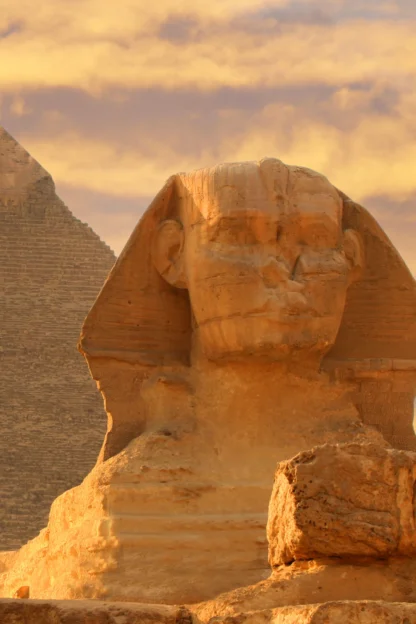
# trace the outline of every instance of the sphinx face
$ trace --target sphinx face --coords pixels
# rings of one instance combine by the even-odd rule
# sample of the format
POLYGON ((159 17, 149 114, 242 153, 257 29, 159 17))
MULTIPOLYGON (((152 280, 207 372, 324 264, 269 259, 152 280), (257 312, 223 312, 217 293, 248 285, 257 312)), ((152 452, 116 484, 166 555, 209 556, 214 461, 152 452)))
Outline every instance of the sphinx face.
POLYGON ((186 279, 199 342, 207 357, 214 360, 259 355, 278 360, 289 358, 309 357, 318 362, 334 343, 340 325, 345 303, 349 266, 343 246, 341 200, 334 188, 324 177, 298 169, 273 170, 265 184, 265 174, 256 163, 239 163, 227 167, 241 167, 230 180, 230 171, 214 173, 209 198, 205 198, 201 209, 185 229, 184 259, 186 267, 186 279), (244 184, 237 183, 244 177, 244 184))

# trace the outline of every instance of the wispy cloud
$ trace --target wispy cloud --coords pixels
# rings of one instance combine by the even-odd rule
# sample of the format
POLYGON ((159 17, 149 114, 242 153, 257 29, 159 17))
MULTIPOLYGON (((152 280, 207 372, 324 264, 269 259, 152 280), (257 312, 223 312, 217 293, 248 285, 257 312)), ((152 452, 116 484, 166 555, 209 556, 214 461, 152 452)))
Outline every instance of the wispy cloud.
POLYGON ((416 179, 413 174, 416 157, 416 94, 411 91, 396 91, 377 85, 364 88, 343 87, 337 90, 309 93, 302 90, 284 95, 284 90, 268 92, 264 99, 260 97, 249 106, 238 104, 238 92, 228 99, 207 97, 208 104, 198 99, 184 111, 180 99, 163 94, 164 106, 159 109, 145 106, 136 110, 122 104, 113 103, 100 113, 93 104, 70 115, 70 111, 37 110, 39 129, 35 134, 32 123, 27 119, 27 132, 21 132, 20 138, 59 182, 121 197, 154 194, 171 173, 212 164, 219 161, 258 159, 268 155, 276 156, 289 163, 305 165, 322 172, 341 188, 359 200, 366 196, 384 194, 402 199, 416 190, 416 179), (53 126, 53 140, 47 139, 51 128, 53 126), (209 103, 216 105, 211 111, 209 103), (166 107, 170 114, 166 119, 166 107))
POLYGON ((395 13, 385 20, 385 12, 381 11, 369 21, 360 10, 343 16, 347 3, 338 3, 338 12, 317 10, 311 13, 306 2, 292 4, 287 0, 263 0, 254 4, 245 0, 233 0, 198 3, 187 0, 178 3, 168 0, 158 3, 139 3, 127 0, 116 3, 104 3, 99 0, 45 0, 35 12, 24 0, 14 3, 6 3, 0 27, 4 33, 17 24, 16 29, 0 40, 0 82, 6 91, 18 88, 34 89, 49 86, 79 87, 95 94, 118 87, 133 89, 146 87, 215 89, 225 85, 235 87, 322 83, 338 86, 340 81, 357 82, 380 79, 396 82, 416 80, 416 18, 397 19, 395 13), (315 15, 314 19, 304 19, 309 15, 315 15))

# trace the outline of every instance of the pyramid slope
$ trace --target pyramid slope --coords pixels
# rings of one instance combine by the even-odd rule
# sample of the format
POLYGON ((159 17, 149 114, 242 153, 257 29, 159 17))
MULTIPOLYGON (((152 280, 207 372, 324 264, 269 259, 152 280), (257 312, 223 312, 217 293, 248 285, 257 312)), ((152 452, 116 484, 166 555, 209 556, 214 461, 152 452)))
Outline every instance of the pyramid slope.
POLYGON ((36 535, 46 522, 51 502, 63 491, 81 482, 95 463, 106 428, 106 417, 101 397, 76 346, 82 323, 115 260, 114 254, 87 225, 76 219, 56 194, 52 178, 6 131, 0 130, 0 332, 0 421, 2 433, 0 442, 0 550, 14 549, 36 535))
POLYGON ((3 195, 7 193, 20 194, 26 192, 29 186, 34 183, 47 177, 53 184, 51 176, 1 125, 0 127, 0 188, 3 195))

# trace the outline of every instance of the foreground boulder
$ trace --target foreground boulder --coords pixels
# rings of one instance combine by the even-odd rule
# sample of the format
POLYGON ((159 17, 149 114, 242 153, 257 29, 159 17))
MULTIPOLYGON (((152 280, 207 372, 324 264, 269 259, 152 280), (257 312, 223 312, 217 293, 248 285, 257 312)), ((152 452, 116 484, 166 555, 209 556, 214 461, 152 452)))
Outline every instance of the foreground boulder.
MULTIPOLYGON (((416 477, 416 454, 370 444, 345 444, 341 445, 323 445, 299 454, 289 461, 281 462, 277 468, 269 508, 267 532, 272 573, 267 580, 233 590, 195 607, 195 612, 201 620, 208 621, 215 616, 223 618, 288 606, 324 603, 335 601, 361 601, 365 600, 407 603, 416 603, 415 510, 414 492, 416 477)), ((356 619, 351 621, 379 622, 368 615, 367 620, 356 619)), ((278 619, 274 622, 293 620, 278 619)))
POLYGON ((366 557, 385 559, 394 556, 414 557, 416 553, 415 506, 414 494, 416 481, 416 453, 395 450, 369 444, 361 445, 352 444, 348 445, 326 445, 298 454, 293 460, 279 463, 270 502, 267 531, 269 543, 269 559, 272 567, 298 560, 305 560, 326 557, 357 558, 366 557))

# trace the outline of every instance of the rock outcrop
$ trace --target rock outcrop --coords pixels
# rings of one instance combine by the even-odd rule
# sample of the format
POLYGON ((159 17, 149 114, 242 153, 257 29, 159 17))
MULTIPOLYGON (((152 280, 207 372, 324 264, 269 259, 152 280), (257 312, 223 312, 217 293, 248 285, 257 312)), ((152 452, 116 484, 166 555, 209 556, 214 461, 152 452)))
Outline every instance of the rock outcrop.
POLYGON ((14 600, 0 599, 0 624, 192 624, 192 619, 188 610, 182 607, 151 606, 132 604, 114 604, 96 601, 92 602, 86 601, 60 601, 14 600))
POLYGON ((0 128, 0 474, 0 550, 17 548, 36 535, 46 523, 51 502, 62 492, 80 483, 95 463, 105 431, 105 415, 101 400, 83 359, 75 349, 80 327, 115 260, 114 254, 87 225, 75 218, 56 194, 52 178, 4 129, 0 128))
POLYGON ((326 557, 387 559, 394 556, 416 557, 416 508, 414 499, 416 488, 416 454, 368 445, 326 446, 301 454, 289 461, 281 463, 276 474, 269 507, 268 525, 269 561, 273 567, 301 560, 308 560, 326 557))
POLYGON ((269 506, 267 531, 272 572, 269 578, 257 584, 237 589, 195 607, 195 612, 204 623, 215 617, 226 618, 245 613, 258 612, 293 605, 304 605, 337 601, 383 601, 393 603, 416 603, 416 588, 413 580, 416 573, 415 528, 416 506, 414 495, 416 480, 416 454, 369 444, 349 444, 345 445, 325 445, 314 448, 278 465, 269 506))
POLYGON ((286 607, 240 614, 238 616, 219 618, 214 621, 219 624, 355 624, 411 624, 416 621, 416 605, 401 603, 390 603, 370 601, 348 602, 350 601, 336 602, 332 601, 324 604, 309 605, 294 607, 286 607))

